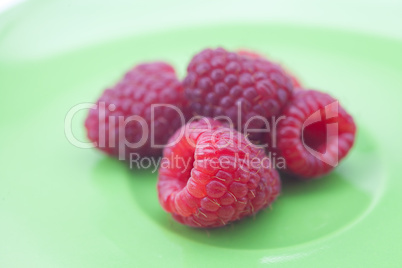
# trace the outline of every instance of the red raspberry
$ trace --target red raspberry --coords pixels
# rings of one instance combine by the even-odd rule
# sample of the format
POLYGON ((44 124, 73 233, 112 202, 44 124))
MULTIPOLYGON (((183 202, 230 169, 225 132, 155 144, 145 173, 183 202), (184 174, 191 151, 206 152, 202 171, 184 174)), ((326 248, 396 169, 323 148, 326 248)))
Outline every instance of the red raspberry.
POLYGON ((279 122, 278 126, 276 139, 277 145, 276 151, 283 157, 286 163, 286 171, 304 179, 315 178, 321 176, 331 171, 347 154, 353 145, 355 137, 356 127, 352 117, 339 105, 338 101, 329 95, 318 91, 310 90, 302 90, 294 93, 294 97, 284 109, 282 114, 285 118, 279 122))
POLYGON ((229 52, 222 48, 216 49, 206 49, 194 56, 187 68, 188 73, 183 83, 187 98, 190 104, 190 109, 196 114, 210 117, 227 116, 232 122, 234 127, 243 132, 245 129, 245 124, 249 120, 248 129, 259 129, 265 125, 263 119, 278 114, 281 108, 285 105, 292 94, 293 89, 291 81, 279 65, 262 58, 252 58, 235 53, 229 52))
POLYGON ((137 153, 141 155, 155 156, 161 154, 163 148, 152 148, 151 141, 152 135, 156 145, 164 145, 172 134, 183 124, 180 112, 185 105, 185 100, 182 87, 175 74, 173 67, 166 63, 160 62, 139 64, 129 71, 113 88, 105 90, 94 107, 90 111, 85 123, 88 137, 101 150, 111 155, 118 156, 122 159, 127 159, 130 153, 137 153), (179 112, 170 107, 160 106, 154 107, 153 119, 151 104, 172 105, 179 109, 179 112), (139 143, 138 149, 127 143, 139 143), (118 120, 127 120, 126 126, 118 120), (144 143, 140 144, 142 137, 144 143))
MULTIPOLYGON (((257 52, 245 49, 239 49, 241 50, 237 50, 237 54, 248 57, 252 59, 261 58, 266 59, 266 57, 261 54, 257 52)), ((287 74, 290 78, 292 82, 293 86, 295 90, 299 89, 301 86, 301 82, 300 84, 299 79, 297 79, 295 75, 294 75, 288 70, 284 68, 283 68, 287 74)))
POLYGON ((164 157, 162 161, 157 184, 159 201, 164 209, 172 215, 174 219, 183 224, 195 227, 214 227, 223 226, 231 222, 256 213, 271 204, 280 193, 280 183, 279 176, 276 170, 271 168, 264 157, 264 152, 247 141, 243 134, 224 126, 219 122, 208 118, 204 118, 197 122, 193 122, 184 126, 171 137, 168 144, 175 143, 164 148, 164 157))

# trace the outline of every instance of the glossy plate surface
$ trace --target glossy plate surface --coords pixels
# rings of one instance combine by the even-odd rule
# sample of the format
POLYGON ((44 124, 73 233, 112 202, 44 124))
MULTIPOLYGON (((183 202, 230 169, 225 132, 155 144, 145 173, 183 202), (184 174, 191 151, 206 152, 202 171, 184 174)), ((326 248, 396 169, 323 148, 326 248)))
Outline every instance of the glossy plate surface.
MULTIPOLYGON (((83 34, 48 32, 49 40, 35 38, 35 28, 43 36, 40 9, 34 9, 27 19, 30 23, 15 21, 16 12, 3 18, 0 30, 0 126, 0 167, 0 267, 143 267, 147 266, 196 267, 231 265, 242 267, 262 266, 275 263, 280 267, 313 267, 321 264, 327 267, 396 267, 400 260, 402 184, 400 177, 401 128, 399 119, 402 82, 402 42, 379 37, 343 31, 269 23, 235 23, 193 27, 179 27, 99 41, 88 42, 83 34), (283 193, 270 210, 224 228, 212 230, 197 230, 178 225, 159 206, 155 187, 156 175, 151 167, 147 170, 130 170, 124 164, 105 156, 93 149, 81 149, 70 143, 65 132, 65 118, 70 109, 81 103, 93 102, 105 87, 113 84, 128 68, 141 61, 162 59, 172 62, 183 77, 186 64, 194 53, 205 47, 220 45, 230 49, 248 47, 258 50, 283 63, 309 87, 324 90, 336 96, 357 121, 358 133, 355 147, 345 161, 329 176, 312 182, 298 182, 284 179, 283 193), (70 43, 56 41, 71 34, 70 43)), ((83 122, 87 111, 81 109, 72 120, 72 131, 79 140, 85 141, 83 122)), ((51 8, 55 19, 63 11, 51 8)), ((66 16, 60 21, 72 19, 66 16)))

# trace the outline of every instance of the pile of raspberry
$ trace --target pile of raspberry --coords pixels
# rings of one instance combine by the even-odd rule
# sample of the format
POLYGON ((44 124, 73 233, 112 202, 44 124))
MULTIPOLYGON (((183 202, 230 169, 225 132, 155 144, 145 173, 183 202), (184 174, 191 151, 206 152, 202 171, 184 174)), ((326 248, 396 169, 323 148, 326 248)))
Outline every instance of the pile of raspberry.
POLYGON ((127 72, 113 87, 106 89, 89 112, 85 122, 88 137, 96 147, 109 155, 129 162, 132 157, 161 157, 157 185, 159 202, 164 210, 171 214, 176 221, 192 227, 219 227, 257 213, 272 204, 280 194, 281 182, 279 174, 307 180, 323 177, 334 169, 350 150, 354 143, 356 128, 353 119, 335 98, 324 92, 304 88, 298 79, 282 66, 255 52, 244 50, 232 52, 222 48, 202 50, 190 60, 185 78, 181 81, 170 64, 163 62, 142 63, 127 72))

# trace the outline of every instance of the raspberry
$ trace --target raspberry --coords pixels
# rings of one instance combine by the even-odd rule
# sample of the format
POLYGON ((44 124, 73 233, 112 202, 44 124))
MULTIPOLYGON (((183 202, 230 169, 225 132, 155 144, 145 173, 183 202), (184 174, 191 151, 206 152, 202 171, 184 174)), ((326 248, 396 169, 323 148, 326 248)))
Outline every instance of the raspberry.
MULTIPOLYGON (((261 54, 257 52, 245 49, 239 49, 241 50, 237 50, 237 54, 254 59, 261 58, 266 59, 266 57, 261 54)), ((301 85, 298 78, 294 75, 288 70, 284 68, 283 68, 284 70, 290 78, 292 82, 293 86, 295 90, 300 89, 301 85)))
POLYGON ((216 227, 223 226, 233 221, 255 214, 272 203, 280 193, 280 182, 278 172, 267 165, 264 158, 264 152, 247 141, 244 135, 230 128, 226 127, 220 122, 203 117, 200 121, 187 124, 177 131, 168 142, 175 144, 164 148, 164 155, 159 172, 157 187, 159 200, 163 208, 172 215, 175 220, 183 224, 194 227, 216 227))
POLYGON ((156 156, 162 154, 162 148, 153 148, 150 143, 153 136, 155 145, 165 145, 168 139, 184 122, 182 117, 179 113, 185 105, 185 100, 182 87, 175 74, 173 67, 163 62, 154 62, 152 63, 144 63, 136 66, 125 74, 125 75, 113 88, 105 90, 94 107, 90 110, 85 122, 88 138, 95 143, 96 147, 110 155, 117 156, 126 160, 130 153, 137 153, 142 156, 156 156), (152 114, 152 104, 163 104, 163 106, 154 107, 152 114), (171 107, 165 105, 174 105, 179 111, 171 107), (137 142, 137 146, 129 145, 137 142), (126 119, 126 126, 122 121, 126 119))
POLYGON ((319 177, 328 173, 346 156, 353 145, 355 137, 356 127, 352 117, 339 104, 337 100, 327 94, 313 90, 302 90, 294 93, 294 97, 284 109, 282 115, 286 118, 278 122, 277 137, 277 148, 274 148, 284 159, 286 163, 286 171, 299 177, 306 179, 319 177))
POLYGON ((235 53, 229 52, 222 48, 204 50, 193 57, 187 69, 188 73, 183 83, 185 90, 186 96, 189 101, 190 108, 195 114, 210 117, 219 117, 223 120, 222 116, 226 116, 232 122, 234 127, 243 132, 248 121, 247 129, 260 129, 265 125, 263 119, 278 114, 291 96, 293 89, 291 81, 279 65, 262 58, 253 58, 235 53))

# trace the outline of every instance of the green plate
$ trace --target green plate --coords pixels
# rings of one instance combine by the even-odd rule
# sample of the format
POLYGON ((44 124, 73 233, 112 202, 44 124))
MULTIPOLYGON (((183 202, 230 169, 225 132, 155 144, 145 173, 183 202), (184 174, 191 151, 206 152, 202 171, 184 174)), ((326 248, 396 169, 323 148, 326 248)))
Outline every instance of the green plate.
MULTIPOLYGON (((253 267, 275 264, 279 267, 400 267, 402 232, 400 161, 401 143, 400 108, 402 81, 402 41, 338 30, 263 22, 255 23, 218 23, 195 26, 175 25, 157 30, 148 25, 123 26, 111 18, 92 15, 75 17, 69 4, 53 4, 40 1, 27 4, 6 13, 0 19, 0 141, 0 267, 253 267), (175 222, 159 207, 156 190, 156 174, 151 170, 129 170, 124 164, 112 159, 93 149, 77 148, 77 141, 86 142, 83 121, 86 114, 85 103, 93 102, 105 87, 111 85, 129 68, 138 62, 159 59, 173 62, 182 76, 191 56, 203 47, 220 45, 231 49, 246 47, 258 50, 283 63, 302 79, 305 85, 330 92, 353 114, 358 125, 356 145, 347 158, 333 173, 322 179, 310 182, 284 180, 282 194, 273 207, 250 218, 220 229, 208 230, 191 229, 175 222), (70 109, 78 109, 72 118, 70 109), (120 25, 113 32, 111 25, 120 25)), ((82 4, 82 12, 90 10, 89 5, 82 4)), ((133 12, 139 15, 140 7, 133 12)))

